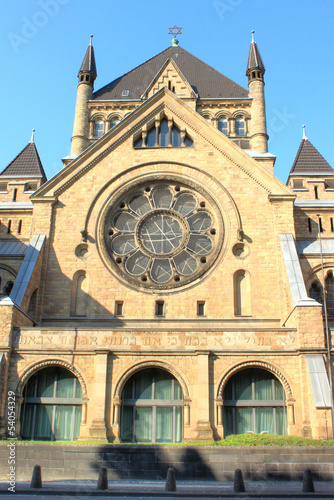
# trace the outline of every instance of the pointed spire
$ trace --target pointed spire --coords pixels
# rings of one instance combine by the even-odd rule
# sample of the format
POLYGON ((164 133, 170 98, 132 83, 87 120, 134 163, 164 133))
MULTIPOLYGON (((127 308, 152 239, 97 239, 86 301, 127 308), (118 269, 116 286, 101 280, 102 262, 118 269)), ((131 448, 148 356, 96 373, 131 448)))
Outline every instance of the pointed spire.
POLYGON ((13 177, 11 178, 20 177, 41 178, 43 184, 47 180, 43 166, 41 161, 35 144, 32 139, 27 145, 12 161, 0 174, 0 176, 7 177, 13 177))
POLYGON ((94 79, 97 77, 97 73, 95 60, 94 49, 92 43, 93 34, 90 37, 90 42, 85 55, 81 66, 79 71, 79 75, 78 76, 82 73, 91 73, 94 79))
POLYGON ((258 48, 256 43, 254 39, 254 29, 252 32, 252 39, 250 47, 248 59, 246 72, 246 76, 248 76, 249 72, 252 70, 260 70, 262 74, 262 76, 265 72, 265 68, 258 48))
POLYGON ((30 141, 30 143, 34 143, 34 139, 35 129, 32 129, 32 133, 30 141))
POLYGON ((305 131, 305 125, 301 126, 303 127, 303 140, 307 140, 307 139, 305 131))

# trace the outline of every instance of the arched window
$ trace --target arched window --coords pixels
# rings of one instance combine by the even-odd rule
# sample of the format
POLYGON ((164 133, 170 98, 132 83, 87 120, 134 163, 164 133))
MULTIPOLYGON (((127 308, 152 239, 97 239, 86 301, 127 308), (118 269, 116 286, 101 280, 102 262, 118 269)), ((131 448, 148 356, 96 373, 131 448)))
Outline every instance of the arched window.
POLYGON ((245 122, 243 118, 237 118, 235 122, 236 135, 245 135, 245 122))
POLYGON ((121 437, 123 442, 181 442, 182 438, 182 415, 183 399, 182 390, 180 384, 171 374, 164 370, 152 368, 140 371, 133 375, 125 384, 122 397, 121 437))
POLYGON ((228 120, 225 118, 220 118, 218 122, 218 128, 224 135, 228 135, 228 120))
POLYGON ((163 118, 158 124, 156 123, 146 132, 144 137, 142 134, 134 140, 134 147, 137 148, 147 147, 151 148, 156 147, 193 147, 193 141, 190 136, 186 133, 181 134, 180 130, 174 123, 170 126, 167 119, 163 118))
POLYGON ((21 413, 21 435, 23 439, 42 440, 67 440, 71 441, 76 439, 79 435, 81 417, 82 389, 80 384, 76 377, 69 371, 61 367, 54 366, 40 370, 28 380, 23 392, 23 403, 21 413))
POLYGON ((251 315, 251 299, 250 280, 249 273, 243 270, 235 272, 234 279, 234 303, 235 315, 241 316, 251 315))
POLYGON ((334 316, 334 279, 332 271, 330 271, 327 276, 325 280, 326 295, 326 299, 327 313, 330 316, 334 316))
POLYGON ((287 434, 287 425, 285 401, 286 396, 282 385, 276 377, 266 370, 254 368, 242 370, 233 376, 227 383, 223 393, 224 407, 224 431, 225 437, 231 434, 241 434, 249 432, 258 433, 281 434, 287 434))
POLYGON ((74 315, 86 316, 87 312, 88 286, 88 280, 85 271, 79 271, 75 273, 73 278, 71 298, 71 304, 70 313, 74 315))
POLYGON ((309 294, 310 298, 311 298, 322 304, 322 292, 320 284, 317 282, 313 282, 309 290, 309 294))
POLYGON ((102 137, 104 132, 104 122, 101 120, 97 120, 94 124, 94 136, 97 137, 102 137))
POLYGON ((5 295, 9 295, 13 287, 15 280, 16 277, 13 272, 6 268, 2 267, 0 267, 0 296, 5 295))

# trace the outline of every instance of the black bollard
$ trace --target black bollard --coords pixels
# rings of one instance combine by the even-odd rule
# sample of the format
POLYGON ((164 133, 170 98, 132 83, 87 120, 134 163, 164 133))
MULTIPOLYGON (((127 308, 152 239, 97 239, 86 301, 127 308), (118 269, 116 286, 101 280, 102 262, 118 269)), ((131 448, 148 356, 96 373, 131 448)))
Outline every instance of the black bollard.
POLYGON ((165 491, 171 492, 172 491, 176 491, 176 485, 175 474, 175 470, 171 467, 169 467, 167 473, 165 488, 165 491))
POLYGON ((241 469, 237 469, 235 470, 234 481, 234 492, 243 492, 247 491, 245 489, 242 472, 241 469))
POLYGON ((100 490, 108 490, 108 485, 107 468, 105 467, 101 467, 101 470, 100 468, 97 484, 97 489, 100 490))
POLYGON ((31 488, 42 488, 42 483, 41 466, 39 465, 35 465, 33 471, 32 477, 30 485, 31 488))
POLYGON ((303 479, 303 483, 302 492, 310 492, 310 493, 315 491, 313 481, 312 472, 310 469, 306 469, 304 470, 303 479))

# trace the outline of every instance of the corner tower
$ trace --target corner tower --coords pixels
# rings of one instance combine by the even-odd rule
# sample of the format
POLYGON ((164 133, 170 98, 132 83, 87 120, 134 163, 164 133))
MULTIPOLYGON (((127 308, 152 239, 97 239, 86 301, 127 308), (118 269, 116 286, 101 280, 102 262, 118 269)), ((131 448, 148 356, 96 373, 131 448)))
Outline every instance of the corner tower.
POLYGON ((89 112, 87 103, 92 97, 94 89, 94 82, 97 76, 94 50, 92 44, 92 40, 93 36, 91 34, 91 39, 78 74, 79 81, 78 86, 73 133, 71 150, 71 157, 73 158, 79 155, 88 147, 89 123, 89 112))
POLYGON ((253 98, 252 105, 251 134, 251 149, 263 153, 269 152, 268 151, 267 143, 268 139, 266 123, 265 100, 264 93, 264 78, 265 68, 258 48, 254 39, 254 31, 252 31, 252 38, 247 65, 246 74, 248 78, 248 84, 250 96, 253 98))

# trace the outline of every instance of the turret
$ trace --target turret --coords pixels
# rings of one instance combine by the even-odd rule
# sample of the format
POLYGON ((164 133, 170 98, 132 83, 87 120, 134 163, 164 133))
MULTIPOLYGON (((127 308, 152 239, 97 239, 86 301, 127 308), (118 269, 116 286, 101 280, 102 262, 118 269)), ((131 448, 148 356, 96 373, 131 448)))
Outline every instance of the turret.
POLYGON ((268 152, 267 142, 268 138, 266 124, 265 101, 264 92, 264 78, 265 68, 258 48, 254 39, 254 31, 252 31, 252 38, 247 65, 246 74, 248 78, 249 94, 253 98, 252 105, 251 128, 251 149, 263 153, 268 152))
POLYGON ((88 102, 91 98, 94 90, 94 82, 97 76, 94 52, 92 41, 93 36, 91 34, 91 39, 78 74, 79 81, 78 86, 74 123, 71 152, 71 159, 82 153, 88 147, 89 125, 89 117, 88 102))

